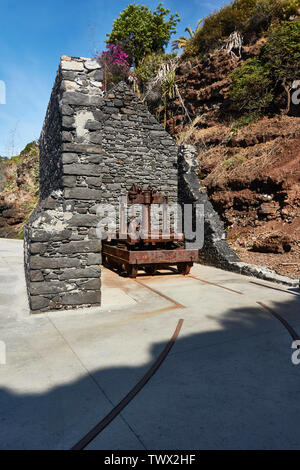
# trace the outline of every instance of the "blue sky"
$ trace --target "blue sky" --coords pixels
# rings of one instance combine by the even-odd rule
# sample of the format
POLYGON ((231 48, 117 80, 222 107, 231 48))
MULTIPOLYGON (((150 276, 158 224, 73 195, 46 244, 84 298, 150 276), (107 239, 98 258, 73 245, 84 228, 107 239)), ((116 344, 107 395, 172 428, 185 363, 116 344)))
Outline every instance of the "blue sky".
MULTIPOLYGON (((89 57, 105 48, 104 40, 111 29, 113 21, 125 7, 134 2, 129 0, 5 0, 0 0, 0 81, 4 81, 6 86, 6 104, 0 104, 0 155, 9 155, 16 154, 29 142, 39 137, 42 125, 60 57, 64 55, 89 57)), ((175 37, 182 35, 186 26, 194 28, 198 20, 227 3, 225 0, 166 0, 161 3, 172 12, 177 11, 181 18, 175 37)), ((143 0, 134 3, 147 5, 154 10, 160 0, 143 0)))

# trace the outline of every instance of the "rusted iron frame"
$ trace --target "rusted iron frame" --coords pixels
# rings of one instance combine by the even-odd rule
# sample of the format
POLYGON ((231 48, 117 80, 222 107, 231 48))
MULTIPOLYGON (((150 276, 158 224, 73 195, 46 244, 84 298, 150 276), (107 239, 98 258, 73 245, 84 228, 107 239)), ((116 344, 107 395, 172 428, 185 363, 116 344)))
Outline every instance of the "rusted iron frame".
POLYGON ((170 250, 128 250, 118 247, 112 245, 104 244, 103 247, 103 254, 116 258, 120 259, 120 262, 131 264, 140 265, 155 263, 162 264, 175 264, 183 262, 192 262, 197 261, 198 257, 198 250, 184 250, 180 249, 170 250))

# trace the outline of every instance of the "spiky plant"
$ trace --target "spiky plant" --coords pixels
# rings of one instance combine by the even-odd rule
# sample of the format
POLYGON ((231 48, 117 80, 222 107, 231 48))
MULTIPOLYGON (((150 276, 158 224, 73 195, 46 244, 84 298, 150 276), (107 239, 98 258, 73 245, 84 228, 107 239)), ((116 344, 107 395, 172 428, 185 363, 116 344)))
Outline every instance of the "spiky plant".
POLYGON ((194 30, 189 26, 184 30, 189 33, 189 36, 182 36, 172 41, 172 49, 175 50, 181 49, 185 49, 192 45, 195 39, 196 35, 199 31, 201 28, 201 24, 203 20, 204 19, 199 19, 197 23, 196 29, 194 30))

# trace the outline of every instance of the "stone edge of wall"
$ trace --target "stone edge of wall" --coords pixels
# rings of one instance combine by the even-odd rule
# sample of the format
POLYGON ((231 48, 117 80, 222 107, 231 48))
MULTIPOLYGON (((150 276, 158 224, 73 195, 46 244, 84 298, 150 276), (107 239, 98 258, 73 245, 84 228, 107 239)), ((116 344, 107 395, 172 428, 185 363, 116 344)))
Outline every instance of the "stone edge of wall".
MULTIPOLYGON (((101 87, 101 78, 99 70, 100 66, 93 59, 62 56, 48 106, 41 135, 40 142, 42 149, 40 157, 40 167, 44 164, 45 168, 40 169, 40 179, 45 191, 41 191, 41 198, 39 203, 24 226, 24 255, 25 273, 30 312, 32 314, 54 311, 58 308, 69 309, 74 309, 100 305, 101 269, 97 266, 101 261, 101 241, 95 238, 94 234, 89 235, 94 229, 88 224, 85 236, 78 235, 81 225, 75 222, 71 209, 71 202, 63 196, 65 185, 62 180, 63 167, 71 158, 75 158, 75 154, 63 149, 70 138, 70 133, 65 129, 74 129, 73 121, 76 110, 94 105, 103 94, 101 87), (51 254, 53 250, 52 244, 57 241, 63 242, 65 250, 58 254, 59 259, 51 254), (77 245, 85 244, 89 247, 83 261, 77 245), (88 95, 90 83, 94 84, 92 96, 88 95), (77 98, 71 106, 65 102, 73 97, 77 98), (87 73, 89 77, 86 84, 81 79, 86 77, 87 73), (96 261, 91 262, 88 256, 93 256, 96 261), (44 184, 45 176, 49 183, 48 186, 44 184), (88 274, 82 272, 86 265, 88 274), (60 275, 65 276, 60 281, 60 275), (62 287, 58 286, 60 282, 62 287)), ((92 149, 85 145, 79 147, 78 153, 92 152, 97 146, 91 144, 92 149)), ((86 157, 87 164, 93 163, 92 167, 95 168, 93 154, 90 158, 86 157)))

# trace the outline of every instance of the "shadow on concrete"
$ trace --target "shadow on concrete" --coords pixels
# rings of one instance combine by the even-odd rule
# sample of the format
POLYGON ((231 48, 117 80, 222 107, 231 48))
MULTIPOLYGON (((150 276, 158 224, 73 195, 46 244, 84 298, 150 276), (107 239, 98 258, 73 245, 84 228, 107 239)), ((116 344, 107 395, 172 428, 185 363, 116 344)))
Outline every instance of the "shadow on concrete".
MULTIPOLYGON (((184 328, 173 349, 157 373, 115 421, 108 426, 89 447, 102 449, 297 449, 300 445, 300 409, 299 405, 300 379, 300 368, 291 363, 291 337, 279 321, 258 306, 229 310, 218 322, 218 328, 196 333, 187 333, 184 328)), ((68 449, 80 439, 118 403, 145 373, 164 348, 165 343, 156 343, 153 330, 152 360, 140 367, 119 367, 93 371, 93 378, 88 373, 76 382, 53 388, 44 393, 18 395, 5 388, 0 389, 1 424, 0 431, 0 449, 68 449)), ((300 296, 295 296, 285 302, 273 304, 273 308, 283 316, 300 334, 300 296)), ((171 337, 179 317, 174 317, 174 324, 169 331, 171 337)), ((187 318, 188 310, 179 312, 182 318, 187 318)), ((201 306, 199 306, 199 322, 201 322, 201 306)), ((29 382, 35 380, 35 376, 27 378, 29 382)))

